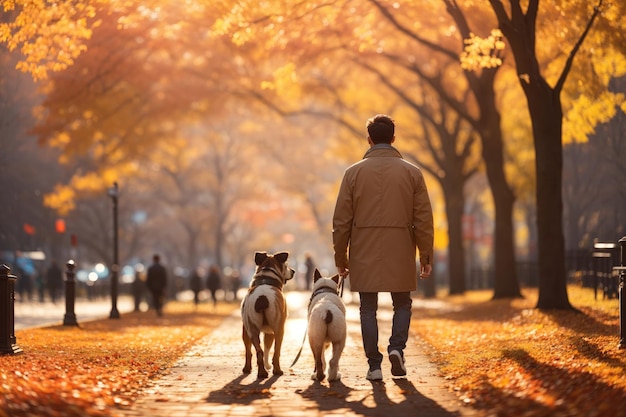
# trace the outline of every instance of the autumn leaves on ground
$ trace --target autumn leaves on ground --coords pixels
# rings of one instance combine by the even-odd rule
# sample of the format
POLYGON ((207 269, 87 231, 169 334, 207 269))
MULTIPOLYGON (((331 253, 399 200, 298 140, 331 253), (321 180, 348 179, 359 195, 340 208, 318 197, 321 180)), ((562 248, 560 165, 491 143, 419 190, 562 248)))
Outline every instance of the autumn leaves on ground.
MULTIPOLYGON (((450 388, 468 405, 489 416, 619 416, 626 401, 626 351, 617 349, 620 323, 617 300, 594 300, 592 290, 569 287, 570 300, 580 311, 542 311, 535 309, 536 290, 525 290, 523 299, 490 301, 491 292, 469 292, 465 297, 441 297, 431 306, 415 309, 412 329, 432 346, 428 353, 438 365, 450 388)), ((223 317, 238 307, 234 304, 224 304, 214 311, 210 305, 202 305, 195 314, 189 304, 169 303, 166 317, 159 319, 150 312, 126 314, 119 320, 106 319, 82 324, 80 328, 59 326, 17 331, 18 344, 26 351, 22 355, 0 357, 0 416, 111 416, 134 401, 140 389, 161 373, 203 336, 211 332, 223 317)))
POLYGON ((190 303, 168 303, 164 318, 158 318, 153 311, 125 314, 118 320, 105 319, 80 324, 80 328, 59 326, 25 330, 16 332, 18 344, 24 351, 21 355, 0 357, 0 417, 44 416, 48 417, 101 416, 115 415, 115 408, 127 406, 135 400, 139 389, 163 371, 195 343, 219 324, 224 316, 231 313, 239 305, 222 303, 215 311, 210 304, 201 304, 196 313, 190 303))
POLYGON ((432 356, 452 389, 457 391, 463 401, 488 415, 501 416, 563 417, 622 416, 626 414, 626 350, 618 350, 619 334, 619 312, 617 300, 594 300, 593 290, 571 285, 568 289, 570 300, 579 311, 543 311, 535 309, 537 297, 536 290, 524 290, 524 299, 490 301, 491 292, 471 292, 463 297, 445 299, 450 302, 447 311, 428 309, 415 311, 412 329, 433 346, 432 356))

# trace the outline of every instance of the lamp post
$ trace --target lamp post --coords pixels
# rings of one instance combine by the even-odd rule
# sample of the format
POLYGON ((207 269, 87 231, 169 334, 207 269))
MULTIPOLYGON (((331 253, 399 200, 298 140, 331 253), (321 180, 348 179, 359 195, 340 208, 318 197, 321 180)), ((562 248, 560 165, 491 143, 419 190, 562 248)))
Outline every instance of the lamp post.
POLYGON ((118 244, 118 183, 114 182, 113 187, 109 188, 108 195, 112 198, 113 206, 113 264, 111 268, 111 297, 112 307, 109 318, 113 319, 121 317, 117 308, 118 288, 119 255, 118 244))
POLYGON ((70 260, 66 263, 67 269, 66 273, 65 288, 66 310, 63 322, 63 325, 74 326, 78 326, 77 319, 75 313, 75 264, 74 260, 70 260))

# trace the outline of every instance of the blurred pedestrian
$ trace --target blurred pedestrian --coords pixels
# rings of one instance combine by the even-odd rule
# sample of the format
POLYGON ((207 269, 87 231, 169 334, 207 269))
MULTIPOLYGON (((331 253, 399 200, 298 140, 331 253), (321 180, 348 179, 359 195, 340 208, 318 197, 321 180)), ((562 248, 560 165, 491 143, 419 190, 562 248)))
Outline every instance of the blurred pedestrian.
POLYGON ((217 295, 216 297, 217 290, 221 289, 222 283, 220 270, 217 265, 211 265, 208 272, 207 281, 207 287, 210 293, 211 298, 214 308, 217 303, 217 295))
POLYGON ((313 277, 315 269, 315 264, 313 260, 312 256, 310 253, 306 253, 305 258, 305 265, 306 269, 305 274, 305 287, 307 291, 311 290, 312 285, 313 281, 313 277))
POLYGON ((193 271, 189 281, 189 288, 193 293, 194 297, 193 301, 194 303, 195 309, 197 309, 200 301, 200 292, 202 291, 203 287, 200 268, 193 269, 193 271))
POLYGON ((133 295, 134 303, 134 311, 137 312, 141 311, 141 303, 143 299, 145 290, 145 284, 142 274, 144 270, 144 265, 140 263, 135 265, 135 275, 134 280, 132 284, 131 289, 133 295))
POLYGON ((241 286, 241 276, 240 272, 236 269, 234 269, 231 274, 230 277, 230 288, 232 292, 233 300, 234 302, 238 301, 238 291, 241 286))
POLYGON ((64 284, 62 271, 58 264, 56 260, 52 260, 51 264, 48 269, 46 273, 46 287, 52 303, 56 303, 58 297, 64 284))
POLYGON ((25 268, 18 265, 16 269, 16 273, 17 279, 16 283, 17 291, 20 297, 20 302, 26 301, 30 301, 32 296, 32 279, 30 275, 25 268))
POLYGON ((156 253, 153 257, 153 264, 148 268, 146 281, 146 285, 152 296, 153 304, 158 316, 163 316, 163 311, 162 311, 165 300, 165 292, 167 285, 167 274, 166 270, 160 262, 160 256, 156 253))
POLYGON ((40 303, 44 303, 45 302, 45 298, 46 282, 45 276, 41 271, 37 270, 35 272, 35 286, 38 296, 39 301, 40 303))

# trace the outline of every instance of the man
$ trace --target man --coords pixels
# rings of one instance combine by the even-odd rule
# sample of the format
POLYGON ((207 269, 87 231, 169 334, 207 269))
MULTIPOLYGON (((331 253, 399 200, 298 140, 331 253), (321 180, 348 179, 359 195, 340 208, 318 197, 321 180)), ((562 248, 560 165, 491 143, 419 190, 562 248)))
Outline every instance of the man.
POLYGON ((154 306, 158 316, 162 316, 162 310, 165 297, 165 290, 167 283, 167 273, 165 268, 160 263, 160 256, 156 253, 153 257, 153 264, 148 269, 146 279, 146 285, 152 296, 154 306))
POLYGON ((305 265, 306 269, 305 274, 305 287, 307 291, 310 291, 312 287, 314 276, 315 264, 313 260, 312 256, 310 253, 306 253, 305 256, 305 265))
POLYGON ((51 264, 48 269, 46 273, 46 284, 52 303, 56 303, 57 299, 62 288, 64 283, 63 278, 63 273, 56 260, 52 260, 51 264))
POLYGON ((382 380, 381 366, 383 357, 378 348, 378 325, 376 316, 379 292, 390 292, 393 302, 393 315, 392 330, 387 349, 393 377, 401 377, 407 375, 403 354, 408 338, 412 305, 411 292, 417 287, 416 248, 419 248, 420 278, 429 278, 432 270, 434 232, 432 210, 427 189, 421 170, 403 159, 399 151, 392 146, 395 140, 395 124, 388 115, 377 115, 367 121, 368 141, 370 148, 364 155, 364 159, 351 166, 345 171, 338 195, 333 218, 333 239, 335 262, 339 273, 343 278, 350 274, 350 289, 359 293, 361 328, 364 348, 369 366, 366 378, 370 380, 382 380))

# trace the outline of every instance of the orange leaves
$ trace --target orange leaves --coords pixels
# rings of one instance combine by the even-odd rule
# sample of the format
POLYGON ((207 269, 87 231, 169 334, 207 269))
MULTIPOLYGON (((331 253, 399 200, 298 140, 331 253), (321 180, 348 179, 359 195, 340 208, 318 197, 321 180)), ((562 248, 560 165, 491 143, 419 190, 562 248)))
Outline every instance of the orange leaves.
POLYGON ((1 5, 5 11, 15 10, 18 14, 14 21, 7 23, 0 23, 0 42, 5 42, 10 51, 20 46, 24 59, 18 63, 17 68, 25 72, 30 72, 35 80, 46 79, 48 71, 61 71, 73 64, 74 59, 87 49, 83 42, 91 37, 91 28, 95 23, 91 20, 95 15, 95 6, 82 2, 66 1, 56 2, 30 1, 18 0, 16 1, 3 1, 1 5))
POLYGON ((544 311, 533 308, 537 295, 535 290, 524 291, 525 299, 488 301, 479 293, 469 293, 467 298, 452 298, 453 305, 464 307, 461 311, 449 309, 414 322, 412 327, 435 348, 433 356, 451 385, 463 401, 475 408, 489 411, 491 415, 504 416, 603 415, 618 415, 626 399, 626 381, 623 376, 626 360, 617 347, 619 329, 617 321, 618 309, 616 300, 594 300, 589 295, 593 290, 572 287, 568 290, 571 303, 582 311, 544 311))
POLYGON ((53 193, 50 193, 44 196, 44 205, 53 209, 61 215, 66 215, 75 208, 75 191, 72 189, 64 185, 56 185, 53 193))
POLYGON ((66 328, 61 326, 18 331, 16 336, 25 353, 17 356, 0 356, 0 417, 45 416, 111 416, 114 409, 130 405, 136 398, 142 387, 161 372, 194 343, 210 331, 220 320, 221 315, 230 313, 236 305, 222 305, 216 314, 207 313, 201 309, 195 314, 173 310, 178 307, 173 303, 169 303, 166 319, 159 322, 151 313, 135 313, 126 315, 119 320, 103 320, 81 324, 81 328, 66 328))

